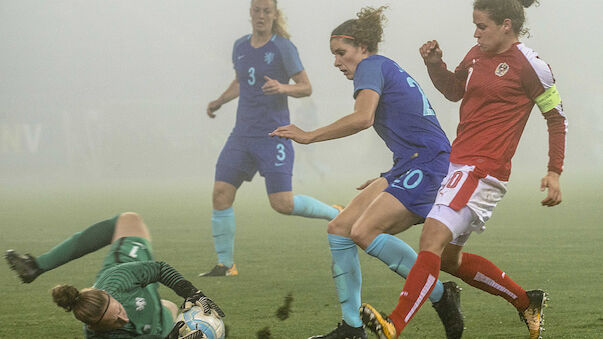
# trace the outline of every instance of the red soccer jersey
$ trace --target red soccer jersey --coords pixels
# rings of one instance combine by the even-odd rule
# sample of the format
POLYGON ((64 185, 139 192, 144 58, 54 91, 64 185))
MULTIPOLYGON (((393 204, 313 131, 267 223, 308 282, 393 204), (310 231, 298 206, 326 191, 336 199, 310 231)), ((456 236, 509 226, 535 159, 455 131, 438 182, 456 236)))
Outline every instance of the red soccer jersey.
MULTIPOLYGON (((447 70, 445 62, 438 65, 428 65, 428 72, 436 88, 452 101, 463 99, 460 108, 460 120, 457 130, 457 136, 452 145, 450 161, 454 163, 472 165, 501 180, 508 181, 511 169, 511 159, 514 154, 528 118, 537 98, 553 87, 555 82, 549 66, 533 51, 521 43, 515 43, 510 49, 500 54, 494 55, 484 54, 477 45, 471 49, 453 73, 447 70)), ((556 104, 541 105, 547 111, 541 112, 547 121, 549 134, 549 171, 561 173, 563 165, 567 127, 567 122, 560 102, 556 104)))

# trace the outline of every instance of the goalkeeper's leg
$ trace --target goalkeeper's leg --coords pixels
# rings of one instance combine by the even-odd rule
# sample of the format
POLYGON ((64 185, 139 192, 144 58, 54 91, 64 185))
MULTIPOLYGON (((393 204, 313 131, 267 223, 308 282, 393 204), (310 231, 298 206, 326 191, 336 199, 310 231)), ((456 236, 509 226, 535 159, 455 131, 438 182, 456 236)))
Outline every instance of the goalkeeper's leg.
POLYGON ((5 256, 10 265, 18 274, 23 281, 28 283, 44 272, 51 270, 110 244, 117 239, 128 236, 137 236, 147 239, 151 239, 147 228, 138 214, 131 212, 127 212, 106 220, 100 221, 73 235, 54 247, 50 250, 36 258, 30 255, 20 255, 11 250, 7 252, 5 256))

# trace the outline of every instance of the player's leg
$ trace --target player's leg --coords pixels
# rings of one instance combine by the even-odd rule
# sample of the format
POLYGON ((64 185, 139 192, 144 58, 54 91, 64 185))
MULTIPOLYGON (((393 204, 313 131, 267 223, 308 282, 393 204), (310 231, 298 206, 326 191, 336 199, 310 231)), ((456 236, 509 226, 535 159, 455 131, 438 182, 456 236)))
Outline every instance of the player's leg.
POLYGON ((315 198, 304 195, 293 195, 292 190, 292 174, 295 155, 291 140, 285 140, 277 138, 261 138, 253 148, 253 152, 259 167, 260 174, 265 177, 266 189, 268 194, 271 207, 276 211, 283 214, 322 219, 331 220, 339 213, 339 209, 329 205, 315 198))
POLYGON ((290 191, 279 191, 282 189, 286 189, 282 183, 288 181, 290 186, 291 180, 291 176, 285 174, 275 173, 268 173, 265 176, 269 200, 271 207, 276 211, 282 214, 299 216, 311 218, 318 218, 328 220, 334 219, 339 213, 340 209, 326 204, 312 197, 304 195, 295 195, 290 191), (269 193, 275 190, 279 192, 269 193))
POLYGON ((543 309, 546 299, 546 293, 541 290, 533 290, 527 291, 515 282, 504 272, 493 263, 487 259, 476 254, 462 252, 462 245, 456 244, 457 240, 447 246, 442 255, 442 270, 459 278, 474 287, 493 295, 502 297, 514 306, 517 310, 521 319, 525 322, 529 329, 531 338, 538 338, 542 330, 543 314, 543 309))
POLYGON ((217 181, 214 183, 213 198, 213 207, 211 220, 213 240, 218 260, 218 264, 209 272, 201 273, 200 276, 220 276, 235 275, 238 273, 234 264, 234 242, 236 226, 234 212, 232 207, 238 186, 232 184, 224 181, 217 181))
POLYGON ((95 223, 82 231, 74 234, 47 252, 36 258, 28 254, 24 255, 20 255, 12 250, 7 251, 5 256, 9 264, 17 273, 23 282, 28 283, 32 282, 36 277, 45 272, 53 269, 78 258, 84 255, 95 251, 111 243, 119 215, 115 217, 95 223))
MULTIPOLYGON (((387 192, 382 192, 369 206, 354 225, 351 232, 352 239, 368 254, 379 259, 400 276, 406 278, 417 257, 415 250, 402 240, 392 235, 397 234, 422 221, 422 217, 410 211, 395 197, 387 192)), ((437 281, 436 288, 430 297, 432 303, 440 300, 444 290, 441 282, 437 281)))
POLYGON ((420 242, 420 250, 415 263, 412 267, 409 273, 399 298, 398 303, 394 310, 389 316, 395 327, 396 332, 398 336, 406 325, 419 309, 431 293, 435 286, 440 270, 440 260, 441 254, 445 247, 452 239, 452 233, 446 226, 436 219, 427 218, 422 231, 420 242))
MULTIPOLYGON (((379 259, 400 276, 406 278, 417 257, 416 252, 410 246, 400 239, 392 235, 401 232, 419 222, 424 218, 410 211, 401 203, 399 199, 388 192, 383 192, 372 202, 352 228, 352 237, 361 248, 365 249, 366 253, 379 259)), ((460 290, 454 282, 441 283, 438 279, 429 298, 443 323, 447 338, 461 338, 464 327, 464 322, 462 313, 460 309, 460 290)), ((370 317, 374 312, 372 306, 364 304, 360 311, 365 323, 372 320, 373 324, 369 324, 369 328, 375 328, 377 319, 370 317)))
POLYGON ((352 200, 348 206, 334 219, 328 224, 328 237, 332 258, 332 273, 341 307, 343 322, 333 331, 325 335, 316 336, 311 338, 366 338, 366 333, 362 328, 362 323, 358 310, 361 304, 360 292, 361 288, 361 272, 356 245, 350 236, 352 226, 377 195, 381 193, 388 185, 384 178, 380 178, 374 181, 352 200))
POLYGON ((32 281, 39 275, 85 255, 89 253, 94 252, 110 244, 115 240, 127 236, 137 236, 150 240, 150 235, 140 216, 132 212, 126 212, 112 218, 98 222, 75 234, 68 238, 45 253, 35 258, 29 255, 19 255, 13 251, 7 251, 6 258, 11 266, 15 269, 22 280, 28 283, 32 281))
POLYGON ((214 185, 212 197, 212 232, 215 249, 217 254, 218 262, 210 271, 199 274, 199 276, 231 276, 239 274, 234 262, 234 243, 236 226, 233 205, 237 190, 244 181, 251 181, 256 171, 255 163, 247 149, 248 143, 242 138, 230 136, 219 156, 216 168, 214 185))

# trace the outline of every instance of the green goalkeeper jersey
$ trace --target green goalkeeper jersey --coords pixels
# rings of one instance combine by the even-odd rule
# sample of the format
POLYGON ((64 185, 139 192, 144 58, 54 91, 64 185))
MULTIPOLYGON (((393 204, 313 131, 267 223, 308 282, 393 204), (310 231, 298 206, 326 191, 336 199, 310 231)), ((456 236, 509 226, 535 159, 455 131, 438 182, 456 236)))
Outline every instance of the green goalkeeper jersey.
POLYGON ((151 261, 138 261, 116 265, 101 272, 93 287, 105 291, 122 304, 125 309, 130 321, 120 329, 104 332, 96 332, 85 327, 86 338, 109 338, 113 339, 120 338, 162 338, 167 335, 173 326, 173 321, 170 313, 162 306, 157 283, 161 283, 171 288, 184 279, 175 269, 165 262, 151 261))

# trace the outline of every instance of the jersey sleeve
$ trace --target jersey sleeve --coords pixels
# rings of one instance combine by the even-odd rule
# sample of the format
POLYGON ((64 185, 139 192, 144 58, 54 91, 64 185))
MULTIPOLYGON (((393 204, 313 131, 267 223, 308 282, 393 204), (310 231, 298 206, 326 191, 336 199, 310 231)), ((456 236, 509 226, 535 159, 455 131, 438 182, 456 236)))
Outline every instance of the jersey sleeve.
POLYGON ((196 290, 192 284, 182 277, 182 275, 167 263, 158 261, 144 261, 140 262, 133 262, 120 264, 105 271, 93 287, 105 290, 110 294, 114 292, 117 293, 130 290, 137 287, 144 287, 147 285, 158 282, 170 288, 183 297, 187 297, 196 290))
POLYGON ((548 64, 536 56, 537 55, 526 55, 530 66, 525 68, 522 74, 522 84, 527 95, 539 108, 547 122, 549 141, 549 157, 548 170, 556 173, 561 174, 564 162, 567 130, 567 120, 563 108, 561 98, 557 90, 554 77, 548 64))
POLYGON ((245 41, 249 39, 249 35, 246 35, 236 40, 233 45, 232 56, 233 69, 236 65, 236 57, 238 46, 242 44, 245 41))
POLYGON ((289 39, 282 38, 275 41, 276 44, 282 57, 282 61, 286 72, 289 77, 290 77, 298 73, 304 69, 296 47, 289 39))
POLYGON ((472 58, 471 56, 473 48, 465 57, 461 63, 457 66, 454 72, 449 71, 445 62, 433 65, 431 64, 426 64, 429 75, 434 85, 448 100, 456 102, 462 99, 464 95, 466 82, 469 75, 469 69, 467 66, 472 58))
POLYGON ((359 63, 354 75, 354 98, 356 98, 360 90, 365 89, 370 89, 376 91, 381 97, 384 86, 384 79, 382 67, 383 62, 382 60, 366 59, 359 63))

